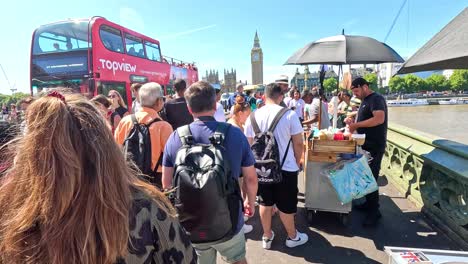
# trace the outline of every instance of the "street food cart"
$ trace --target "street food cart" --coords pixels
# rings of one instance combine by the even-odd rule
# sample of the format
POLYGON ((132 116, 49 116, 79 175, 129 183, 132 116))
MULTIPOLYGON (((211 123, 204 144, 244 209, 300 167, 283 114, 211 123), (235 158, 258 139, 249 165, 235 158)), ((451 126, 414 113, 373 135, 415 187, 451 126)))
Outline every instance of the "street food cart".
POLYGON ((340 201, 335 190, 327 176, 323 175, 323 170, 339 160, 339 156, 343 154, 356 154, 357 145, 355 140, 341 140, 319 139, 316 138, 310 139, 308 133, 306 133, 306 148, 304 162, 305 207, 307 211, 307 220, 311 223, 317 211, 322 211, 338 213, 341 221, 346 226, 350 221, 351 203, 343 204, 340 201))

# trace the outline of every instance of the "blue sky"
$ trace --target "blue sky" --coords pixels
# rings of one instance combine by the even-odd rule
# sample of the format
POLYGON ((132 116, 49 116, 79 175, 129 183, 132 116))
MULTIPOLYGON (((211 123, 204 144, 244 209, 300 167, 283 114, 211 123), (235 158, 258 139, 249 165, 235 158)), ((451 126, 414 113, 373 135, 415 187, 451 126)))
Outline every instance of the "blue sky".
MULTIPOLYGON (((199 66, 199 79, 203 77, 206 69, 214 68, 222 72, 224 68, 235 68, 237 72, 237 79, 251 81, 250 53, 255 32, 257 29, 264 55, 264 82, 272 81, 277 75, 285 73, 292 77, 296 66, 281 66, 291 54, 309 42, 325 37, 340 34, 343 27, 346 34, 365 35, 383 41, 403 1, 399 0, 391 0, 319 1, 313 0, 293 1, 251 1, 242 0, 232 1, 215 1, 199 0, 195 1, 175 0, 98 1, 94 0, 64 1, 47 0, 39 1, 25 1, 18 0, 2 3, 2 16, 0 16, 2 38, 0 49, 0 63, 6 71, 11 84, 15 84, 20 91, 29 91, 29 60, 31 36, 34 29, 40 25, 69 18, 79 18, 99 15, 136 31, 160 40, 163 55, 196 62, 199 66)), ((408 0, 409 8, 405 7, 386 43, 392 46, 402 57, 409 57, 419 48, 468 5, 468 0, 408 0)), ((4 76, 0 72, 0 93, 10 93, 8 84, 4 76)))

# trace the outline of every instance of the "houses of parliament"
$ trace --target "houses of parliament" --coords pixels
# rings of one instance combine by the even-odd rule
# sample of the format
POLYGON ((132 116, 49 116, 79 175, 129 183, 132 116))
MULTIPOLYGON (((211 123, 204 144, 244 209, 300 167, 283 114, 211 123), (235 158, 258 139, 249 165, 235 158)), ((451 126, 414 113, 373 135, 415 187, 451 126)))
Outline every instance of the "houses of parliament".
MULTIPOLYGON (((242 82, 237 80, 236 69, 230 68, 232 69, 224 69, 224 76, 221 76, 221 81, 218 70, 211 69, 206 71, 205 75, 202 79, 212 84, 220 84, 223 92, 234 92, 237 83, 242 82)), ((254 44, 251 50, 250 58, 251 60, 251 76, 252 84, 263 84, 263 54, 262 50, 260 46, 260 42, 257 31, 254 38, 254 44)), ((244 84, 248 84, 245 80, 244 84)))

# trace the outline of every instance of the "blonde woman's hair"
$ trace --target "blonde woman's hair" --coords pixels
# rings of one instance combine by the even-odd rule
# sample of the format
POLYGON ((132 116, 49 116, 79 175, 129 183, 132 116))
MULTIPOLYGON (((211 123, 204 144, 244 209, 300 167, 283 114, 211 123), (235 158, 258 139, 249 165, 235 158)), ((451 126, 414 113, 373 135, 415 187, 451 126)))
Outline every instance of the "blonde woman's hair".
POLYGON ((29 106, 26 116, 27 132, 16 140, 10 168, 0 180, 0 263, 5 264, 17 263, 52 264, 72 263, 95 264, 113 264, 121 257, 126 256, 129 237, 129 213, 135 192, 141 192, 150 197, 164 210, 174 216, 174 210, 163 194, 147 183, 137 178, 137 173, 128 165, 120 148, 115 142, 111 133, 96 107, 80 95, 67 95, 61 98, 48 96, 38 99, 29 106))
POLYGON ((109 93, 112 93, 117 95, 118 97, 118 104, 122 107, 126 108, 127 107, 123 99, 123 98, 120 93, 116 90, 110 90, 109 93))
POLYGON ((240 95, 237 95, 235 99, 234 109, 233 110, 233 114, 236 115, 241 112, 243 112, 247 110, 250 110, 251 108, 250 104, 247 102, 246 102, 244 97, 240 95))

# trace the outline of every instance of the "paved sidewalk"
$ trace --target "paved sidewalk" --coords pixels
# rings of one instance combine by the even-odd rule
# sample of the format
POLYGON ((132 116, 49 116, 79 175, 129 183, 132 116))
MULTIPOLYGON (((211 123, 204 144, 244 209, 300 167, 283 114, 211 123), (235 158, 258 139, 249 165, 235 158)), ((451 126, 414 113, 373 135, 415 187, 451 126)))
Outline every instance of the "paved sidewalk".
MULTIPOLYGON (((381 209, 383 216, 379 225, 374 228, 364 228, 360 225, 365 215, 354 210, 351 214, 351 221, 348 227, 343 226, 336 215, 332 213, 319 212, 314 219, 313 224, 309 227, 306 218, 306 212, 304 208, 303 186, 300 186, 300 208, 296 218, 299 231, 309 234, 309 242, 305 245, 291 250, 284 245, 286 235, 278 216, 274 216, 273 227, 276 236, 273 242, 271 250, 262 250, 261 241, 262 232, 257 210, 255 217, 249 220, 247 224, 253 224, 254 230, 247 235, 247 258, 250 263, 286 263, 290 264, 297 263, 387 263, 387 257, 383 250, 384 246, 393 246, 427 248, 437 249, 460 250, 453 242, 433 228, 429 220, 423 215, 390 184, 386 181, 385 177, 380 177, 379 182, 380 188, 381 209)), ((218 263, 223 263, 222 259, 218 258, 218 263)))

